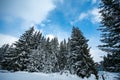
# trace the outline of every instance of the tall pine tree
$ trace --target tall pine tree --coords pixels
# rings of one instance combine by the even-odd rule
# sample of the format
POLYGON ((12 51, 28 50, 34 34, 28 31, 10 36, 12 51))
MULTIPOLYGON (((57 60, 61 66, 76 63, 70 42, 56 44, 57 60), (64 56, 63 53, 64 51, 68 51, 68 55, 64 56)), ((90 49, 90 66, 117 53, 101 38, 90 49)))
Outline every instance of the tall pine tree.
POLYGON ((53 55, 52 50, 50 38, 46 38, 48 39, 46 40, 44 49, 45 51, 45 58, 44 65, 43 72, 48 73, 49 73, 53 72, 53 68, 54 69, 52 61, 54 61, 51 59, 54 59, 54 55, 53 57, 54 53, 53 55))
POLYGON ((0 68, 1 70, 3 65, 3 61, 5 57, 5 56, 9 49, 9 44, 5 44, 1 46, 0 49, 0 68))
POLYGON ((13 68, 15 67, 14 62, 15 58, 14 54, 14 50, 13 45, 5 44, 0 48, 0 61, 1 69, 10 70, 11 71, 12 69, 12 71, 17 69, 13 68))
POLYGON ((84 78, 84 77, 88 77, 92 74, 93 74, 97 77, 95 78, 98 78, 96 69, 95 68, 94 62, 93 61, 90 55, 88 45, 87 43, 88 41, 83 35, 81 31, 80 32, 79 28, 73 27, 72 32, 71 38, 70 43, 71 41, 70 45, 71 49, 70 47, 70 53, 71 51, 70 56, 70 63, 71 61, 70 65, 70 69, 71 73, 76 74, 81 77, 84 78))
POLYGON ((62 41, 60 44, 60 48, 58 58, 59 71, 65 70, 67 67, 67 45, 66 40, 62 41))
POLYGON ((43 67, 43 62, 44 48, 44 41, 45 43, 44 39, 45 40, 43 36, 42 37, 42 33, 36 31, 33 35, 33 37, 31 41, 33 45, 33 49, 30 50, 28 57, 29 62, 27 66, 27 71, 34 72, 35 72, 38 71, 36 72, 42 71, 43 67))
POLYGON ((101 37, 102 38, 101 41, 103 44, 98 46, 100 47, 99 48, 104 51, 108 53, 109 55, 108 54, 107 58, 104 58, 104 60, 107 60, 107 61, 103 61, 106 63, 108 61, 108 63, 110 62, 110 64, 104 66, 107 68, 110 68, 105 70, 107 70, 114 69, 111 71, 120 71, 120 62, 119 64, 120 60, 120 0, 101 0, 100 9, 101 9, 100 14, 101 12, 102 18, 101 25, 99 30, 102 32, 101 37), (112 57, 110 58, 109 54, 110 56, 111 55, 112 57), (111 58, 113 59, 112 61, 111 58))
POLYGON ((58 65, 58 57, 59 49, 59 45, 57 37, 56 37, 52 39, 51 42, 52 56, 51 54, 52 60, 53 71, 52 69, 53 72, 58 72, 58 68, 59 70, 58 65))
POLYGON ((15 45, 15 53, 16 59, 14 63, 17 65, 16 68, 17 66, 17 70, 19 70, 23 71, 27 69, 27 64, 28 66, 29 60, 28 59, 30 54, 30 50, 34 48, 34 45, 32 40, 34 31, 34 27, 31 28, 24 33, 20 38, 14 45, 15 45))

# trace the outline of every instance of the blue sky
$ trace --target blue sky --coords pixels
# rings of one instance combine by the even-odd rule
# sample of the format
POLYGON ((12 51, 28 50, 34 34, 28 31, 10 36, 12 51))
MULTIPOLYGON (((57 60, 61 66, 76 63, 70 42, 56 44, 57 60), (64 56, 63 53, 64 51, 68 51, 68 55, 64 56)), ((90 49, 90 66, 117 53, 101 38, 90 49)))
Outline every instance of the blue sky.
POLYGON ((90 40, 89 41, 88 43, 91 48, 90 54, 91 53, 92 55, 94 60, 98 62, 98 61, 102 60, 101 57, 101 55, 102 57, 104 52, 100 51, 96 46, 98 46, 98 44, 100 44, 99 38, 100 40, 100 32, 98 31, 97 30, 100 24, 99 23, 101 19, 100 16, 98 7, 99 5, 99 1, 101 0, 0 0, 0 46, 5 43, 12 43, 17 40, 24 31, 28 29, 32 26, 36 26, 35 27, 36 30, 40 30, 43 34, 44 36, 52 38, 56 36, 58 37, 59 41, 61 41, 65 38, 66 39, 71 36, 71 31, 73 26, 79 27, 79 28, 83 33, 86 38, 90 40))

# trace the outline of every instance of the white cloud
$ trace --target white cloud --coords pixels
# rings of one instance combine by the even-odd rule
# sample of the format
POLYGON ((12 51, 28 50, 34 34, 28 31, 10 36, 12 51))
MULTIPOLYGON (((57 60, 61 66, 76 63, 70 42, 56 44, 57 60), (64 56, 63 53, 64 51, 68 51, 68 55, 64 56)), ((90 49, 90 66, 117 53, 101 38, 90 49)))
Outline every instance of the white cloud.
POLYGON ((90 13, 83 13, 85 12, 81 13, 80 14, 78 18, 79 19, 76 19, 70 22, 71 25, 73 25, 79 21, 81 21, 88 18, 89 14, 90 13))
POLYGON ((89 15, 85 13, 81 13, 79 17, 79 20, 82 20, 84 19, 89 15))
POLYGON ((3 8, 1 12, 4 13, 5 13, 9 15, 15 17, 12 19, 17 18, 19 18, 23 20, 24 23, 21 25, 24 25, 24 27, 29 26, 36 25, 34 24, 39 24, 44 20, 46 19, 50 11, 53 11, 51 10, 55 9, 54 0, 13 0, 7 1, 5 0, 4 3, 4 5, 0 6, 4 8, 4 10, 3 8))
POLYGON ((49 38, 51 41, 55 36, 52 34, 48 34, 47 33, 46 38, 49 38))
POLYGON ((101 10, 97 8, 93 8, 93 9, 86 12, 84 12, 80 13, 79 18, 76 20, 75 21, 71 21, 71 24, 73 24, 79 21, 81 21, 85 19, 91 20, 90 21, 94 24, 99 23, 101 20, 101 16, 99 12, 101 10))
POLYGON ((101 16, 99 12, 101 10, 97 8, 93 8, 93 9, 89 11, 90 16, 91 14, 91 19, 92 23, 100 22, 101 20, 101 16))
POLYGON ((0 46, 2 46, 4 44, 11 44, 18 40, 17 38, 9 35, 1 34, 0 35, 0 46))

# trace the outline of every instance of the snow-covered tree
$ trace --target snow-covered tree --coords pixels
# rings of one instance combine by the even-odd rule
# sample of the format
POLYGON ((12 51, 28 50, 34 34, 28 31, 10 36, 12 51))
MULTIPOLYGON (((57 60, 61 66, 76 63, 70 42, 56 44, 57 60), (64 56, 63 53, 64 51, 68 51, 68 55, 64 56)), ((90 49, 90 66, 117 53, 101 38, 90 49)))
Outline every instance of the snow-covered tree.
POLYGON ((59 45, 57 37, 56 37, 52 39, 51 42, 51 46, 52 52, 51 57, 53 69, 51 70, 54 72, 58 72, 58 57, 59 49, 59 45))
POLYGON ((13 60, 14 62, 14 56, 15 58, 13 45, 5 44, 0 48, 0 64, 2 69, 9 70, 14 70, 14 65, 15 67, 13 60))
POLYGON ((45 52, 41 50, 43 49, 38 49, 40 48, 32 50, 29 56, 29 62, 27 66, 27 71, 32 72, 42 72, 44 64, 43 61, 43 57, 44 53, 42 52, 45 52))
POLYGON ((33 36, 32 42, 34 43, 33 46, 34 44, 34 48, 30 50, 30 55, 29 53, 28 58, 29 62, 27 66, 27 71, 33 72, 37 72, 35 71, 39 72, 40 71, 41 72, 43 68, 44 64, 43 63, 43 59, 45 58, 43 58, 45 54, 44 49, 45 40, 43 36, 42 37, 42 33, 39 32, 35 32, 33 36))
POLYGON ((34 31, 34 27, 31 28, 24 33, 20 38, 14 45, 15 45, 15 51, 16 57, 15 62, 17 66, 16 66, 18 70, 24 71, 23 70, 27 69, 27 65, 29 62, 28 57, 30 53, 30 50, 34 48, 33 41, 32 40, 34 31))
POLYGON ((95 78, 99 78, 97 76, 97 71, 96 71, 94 63, 90 55, 88 45, 87 43, 88 41, 83 35, 81 31, 80 32, 79 28, 75 27, 73 27, 71 36, 70 45, 71 49, 70 47, 70 71, 72 74, 76 74, 81 77, 84 78, 84 77, 88 77, 92 74, 93 74, 97 77, 95 78))
MULTIPOLYGON (((112 67, 110 68, 114 67, 115 69, 113 70, 118 71, 120 71, 120 62, 119 64, 120 60, 120 0, 101 0, 100 9, 101 11, 100 12, 102 16, 101 24, 100 29, 101 33, 102 31, 101 38, 101 42, 104 44, 99 45, 99 48, 104 51, 108 53, 109 55, 106 57, 109 57, 110 54, 112 57, 110 57, 114 59, 111 61, 115 61, 113 66, 112 63, 114 62, 110 62, 111 60, 109 58, 104 58, 107 60, 109 60, 107 61, 111 63, 108 66, 104 65, 107 67, 112 67)), ((106 60, 105 63, 107 62, 106 60)))
POLYGON ((70 62, 71 50, 70 52, 71 48, 71 45, 70 38, 68 38, 67 47, 67 56, 66 54, 67 61, 66 66, 66 70, 69 70, 70 72, 70 64, 71 60, 70 62))
POLYGON ((1 48, 0 46, 0 64, 2 67, 2 62, 4 58, 4 56, 7 52, 9 48, 9 44, 4 44, 4 46, 3 44, 1 48))
POLYGON ((104 61, 102 62, 104 69, 104 70, 112 72, 120 72, 120 68, 119 70, 120 66, 120 65, 119 61, 120 63, 119 59, 120 55, 116 54, 106 54, 108 55, 104 57, 104 61), (119 64, 116 64, 117 63, 119 64))
POLYGON ((65 70, 67 67, 67 45, 66 40, 62 41, 60 44, 60 48, 58 58, 59 71, 65 70))
POLYGON ((41 45, 43 37, 41 32, 39 31, 35 31, 33 34, 31 41, 31 45, 34 47, 31 49, 37 49, 38 46, 41 45))
POLYGON ((44 49, 45 51, 44 65, 43 72, 47 73, 51 73, 54 67, 51 65, 53 64, 52 61, 52 56, 53 58, 52 54, 52 50, 50 40, 51 39, 47 38, 47 41, 46 41, 44 49))

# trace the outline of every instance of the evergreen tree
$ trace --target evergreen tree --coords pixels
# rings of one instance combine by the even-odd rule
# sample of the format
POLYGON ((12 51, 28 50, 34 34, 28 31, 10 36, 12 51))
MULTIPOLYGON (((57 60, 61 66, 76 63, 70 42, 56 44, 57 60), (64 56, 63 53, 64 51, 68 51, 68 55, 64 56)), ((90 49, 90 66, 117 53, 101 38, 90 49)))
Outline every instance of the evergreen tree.
POLYGON ((34 47, 31 49, 37 49, 38 46, 41 45, 43 38, 42 33, 39 31, 35 31, 35 32, 32 37, 31 41, 31 45, 34 47))
POLYGON ((52 56, 53 58, 52 52, 51 43, 49 38, 47 38, 47 40, 45 44, 44 51, 45 49, 45 58, 44 65, 43 72, 47 73, 51 73, 52 72, 54 67, 53 67, 52 63, 53 65, 52 60, 52 56))
POLYGON ((83 35, 81 31, 80 32, 79 28, 73 27, 72 32, 71 38, 70 43, 71 41, 70 46, 71 47, 70 50, 71 54, 70 55, 70 63, 71 61, 70 66, 70 71, 72 74, 76 74, 81 77, 84 78, 84 77, 88 77, 92 74, 93 74, 97 77, 95 78, 98 78, 96 68, 95 70, 95 65, 91 57, 90 57, 88 45, 87 43, 88 41, 83 35))
POLYGON ((119 59, 120 55, 116 54, 118 55, 114 54, 107 54, 106 58, 105 56, 104 59, 103 64, 104 70, 112 72, 120 72, 120 68, 119 70, 120 66, 119 59), (116 64, 117 63, 119 64, 116 64))
MULTIPOLYGON (((110 61, 110 64, 106 65, 103 66, 111 68, 114 67, 114 71, 120 71, 120 62, 119 64, 120 60, 120 0, 101 0, 100 9, 101 9, 100 14, 101 12, 102 18, 101 25, 99 30, 102 32, 101 37, 102 38, 101 41, 103 44, 98 46, 100 47, 99 48, 104 51, 110 54, 112 56, 110 57, 114 59, 112 60, 108 58, 104 58, 104 60, 106 64, 107 61, 106 62, 105 59, 106 61, 107 59, 109 64, 110 61), (115 62, 112 62, 113 61, 115 62)), ((109 56, 110 55, 106 56, 109 57, 109 56)))
POLYGON ((2 66, 2 61, 4 60, 4 56, 7 52, 9 48, 9 44, 5 44, 1 46, 0 49, 0 67, 1 65, 0 69, 2 66))
POLYGON ((57 37, 56 37, 52 39, 51 42, 52 56, 51 54, 52 60, 51 58, 52 62, 53 70, 51 71, 56 72, 58 72, 58 57, 59 49, 59 45, 57 37))
POLYGON ((0 57, 1 60, 0 61, 1 69, 10 70, 14 70, 14 66, 16 65, 13 65, 14 57, 14 50, 13 45, 10 46, 9 44, 5 44, 0 48, 0 52, 1 56, 0 54, 1 59, 0 57))
POLYGON ((45 43, 44 39, 45 40, 43 36, 42 38, 42 33, 38 32, 35 32, 32 39, 34 47, 34 48, 30 50, 30 55, 28 56, 29 58, 28 57, 29 62, 27 66, 27 71, 34 72, 39 72, 40 71, 41 72, 43 68, 44 65, 43 62, 44 57, 43 59, 44 55, 44 41, 45 43))
POLYGON ((62 41, 60 44, 60 48, 58 58, 59 71, 61 71, 67 69, 67 45, 66 40, 62 41))
POLYGON ((27 69, 27 65, 29 64, 29 60, 28 59, 30 54, 30 50, 34 48, 33 41, 32 40, 34 31, 34 27, 31 28, 24 33, 20 38, 14 45, 15 45, 15 51, 16 59, 14 63, 18 66, 16 66, 17 70, 19 70, 23 71, 27 69))
POLYGON ((71 45, 70 38, 68 38, 67 47, 67 70, 71 71, 70 70, 70 65, 69 65, 71 61, 70 60, 70 54, 71 56, 70 52, 71 53, 70 49, 71 51, 71 45))

